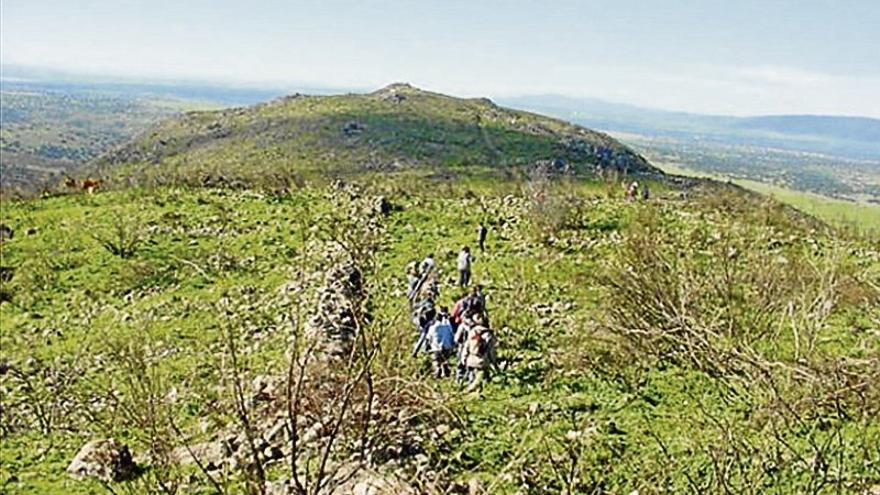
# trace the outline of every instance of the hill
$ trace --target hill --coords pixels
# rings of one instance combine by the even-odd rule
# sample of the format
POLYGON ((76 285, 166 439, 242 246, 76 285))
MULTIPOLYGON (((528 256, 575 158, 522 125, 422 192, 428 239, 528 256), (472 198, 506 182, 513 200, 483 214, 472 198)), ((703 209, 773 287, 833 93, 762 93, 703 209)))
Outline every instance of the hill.
POLYGON ((149 99, 142 95, 134 97, 93 90, 83 91, 18 82, 2 81, 0 144, 2 155, 0 162, 0 188, 33 188, 48 182, 57 182, 64 173, 72 173, 80 166, 112 148, 123 143, 162 119, 180 112, 188 106, 181 101, 163 99, 149 99))
POLYGON ((860 203, 880 201, 880 149, 877 137, 880 132, 880 119, 836 116, 790 115, 755 117, 741 117, 702 115, 648 109, 596 100, 546 95, 502 99, 503 104, 548 114, 607 132, 655 163, 669 163, 696 171, 734 179, 756 181, 767 185, 793 189, 860 203))
MULTIPOLYGON (((163 123, 95 163, 119 187, 93 194, 70 193, 3 203, 0 254, 0 429, 0 487, 9 494, 164 493, 282 494, 621 493, 862 493, 880 485, 880 425, 880 247, 876 240, 845 236, 771 200, 705 180, 681 185, 611 138, 561 121, 498 107, 487 100, 456 99, 400 84, 366 95, 290 97, 249 108, 189 113, 163 123), (435 306, 453 307, 464 291, 457 284, 457 253, 474 242, 478 224, 489 227, 486 251, 474 253, 474 281, 484 286, 486 316, 497 345, 497 361, 481 391, 467 393, 451 379, 433 379, 430 356, 412 352, 419 333, 414 324, 407 268, 432 253, 437 262, 435 306), (624 198, 616 172, 632 173, 652 192, 647 199, 624 198)), ((434 284, 422 283, 420 297, 428 297, 434 284)))
POLYGON ((501 99, 505 105, 537 111, 601 129, 652 135, 683 138, 698 135, 705 139, 714 139, 721 143, 757 146, 806 152, 832 154, 852 159, 877 159, 880 155, 880 148, 877 143, 880 135, 880 119, 864 117, 814 115, 779 115, 744 117, 698 114, 651 109, 590 98, 576 98, 554 95, 530 95, 501 99))
POLYGON ((178 182, 204 183, 265 180, 272 177, 298 175, 310 177, 396 171, 443 175, 481 173, 501 177, 513 177, 541 165, 561 171, 590 174, 610 169, 633 174, 662 175, 639 156, 606 135, 554 119, 519 111, 504 109, 485 99, 460 99, 417 89, 405 84, 395 84, 372 93, 329 96, 295 95, 247 108, 188 113, 180 118, 166 121, 126 145, 109 153, 96 163, 101 171, 113 175, 119 170, 135 181, 165 183, 178 182))

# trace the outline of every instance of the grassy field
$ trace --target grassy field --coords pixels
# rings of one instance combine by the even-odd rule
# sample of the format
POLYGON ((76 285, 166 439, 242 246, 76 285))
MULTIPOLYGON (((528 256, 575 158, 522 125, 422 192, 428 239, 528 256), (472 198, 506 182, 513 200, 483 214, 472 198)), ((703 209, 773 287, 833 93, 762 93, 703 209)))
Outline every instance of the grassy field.
MULTIPOLYGON (((854 232, 872 235, 880 234, 880 205, 835 199, 808 192, 798 191, 751 180, 739 179, 732 179, 733 183, 785 203, 831 224, 854 232)), ((657 165, 667 173, 692 177, 709 178, 724 181, 724 177, 706 173, 702 173, 670 163, 658 163, 657 165)))
MULTIPOLYGON (((373 380, 378 384, 395 384, 394 400, 419 396, 413 447, 389 461, 377 457, 372 469, 394 473, 430 493, 442 493, 478 480, 486 493, 857 493, 880 482, 877 386, 880 261, 878 246, 818 231, 773 204, 727 191, 681 201, 677 191, 657 185, 655 199, 648 203, 623 201, 616 186, 595 182, 433 182, 386 175, 356 195, 364 200, 383 195, 397 208, 380 222, 367 276, 372 319, 363 330, 381 343, 373 380), (474 243, 474 226, 480 221, 490 226, 488 251, 476 254, 475 281, 486 286, 489 314, 499 340, 499 369, 481 395, 465 395, 454 384, 429 378, 427 357, 409 356, 414 337, 403 296, 406 264, 434 252, 440 265, 441 305, 456 300, 454 261, 460 246, 474 243), (656 315, 675 310, 686 326, 674 329, 656 315)), ((310 186, 286 194, 251 190, 164 188, 68 196, 3 204, 2 222, 15 228, 17 236, 2 245, 2 265, 16 268, 13 279, 4 283, 0 315, 2 359, 16 372, 5 373, 0 482, 4 494, 98 493, 101 484, 71 480, 63 469, 85 440, 110 436, 127 442, 137 457, 155 448, 155 433, 132 406, 138 393, 130 353, 140 351, 153 394, 181 432, 163 440, 173 446, 223 435, 225 426, 240 428, 229 393, 229 353, 223 349, 232 328, 239 330, 241 382, 286 374, 293 308, 282 288, 297 281, 308 295, 324 277, 318 241, 355 236, 362 222, 332 187, 310 186), (127 255, 111 252, 133 238, 127 255)), ((140 481, 113 484, 114 492, 147 492, 160 474, 175 481, 178 493, 216 493, 208 479, 192 467, 150 470, 140 481)), ((230 493, 249 492, 245 468, 217 476, 230 493)), ((267 478, 278 479, 289 473, 282 459, 268 464, 267 478)), ((344 443, 333 455, 343 460, 357 452, 355 444, 344 443)))

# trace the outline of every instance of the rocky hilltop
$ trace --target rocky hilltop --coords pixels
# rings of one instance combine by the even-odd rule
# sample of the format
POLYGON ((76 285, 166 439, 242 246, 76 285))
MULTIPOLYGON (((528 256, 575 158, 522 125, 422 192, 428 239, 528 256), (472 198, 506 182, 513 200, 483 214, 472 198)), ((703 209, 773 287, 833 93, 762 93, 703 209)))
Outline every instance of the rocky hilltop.
POLYGON ((165 183, 172 180, 210 184, 240 180, 251 182, 256 178, 298 175, 335 175, 411 170, 442 175, 483 173, 508 176, 538 168, 562 173, 595 174, 613 170, 628 174, 659 176, 663 174, 646 160, 607 135, 555 119, 500 107, 487 99, 462 99, 435 93, 398 83, 371 93, 328 96, 292 95, 252 107, 190 113, 164 122, 99 159, 96 165, 105 173, 122 168, 128 176, 165 183))

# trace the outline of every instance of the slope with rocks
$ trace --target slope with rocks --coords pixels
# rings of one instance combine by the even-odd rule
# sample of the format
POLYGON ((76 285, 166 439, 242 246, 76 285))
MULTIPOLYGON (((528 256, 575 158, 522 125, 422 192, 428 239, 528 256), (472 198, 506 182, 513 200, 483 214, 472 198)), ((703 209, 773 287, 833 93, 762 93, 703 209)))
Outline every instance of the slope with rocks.
MULTIPOLYGON (((2 243, 4 265, 16 268, 0 305, 3 401, 0 482, 7 493, 93 493, 102 489, 99 481, 74 479, 65 472, 81 447, 95 441, 128 449, 138 476, 110 482, 114 492, 148 493, 172 486, 177 493, 297 492, 290 457, 296 453, 299 476, 314 482, 315 469, 326 458, 325 494, 363 490, 426 493, 638 493, 701 492, 859 493, 877 484, 880 395, 880 247, 875 242, 835 237, 767 201, 734 193, 699 195, 659 189, 649 202, 624 200, 615 185, 562 181, 533 181, 525 186, 464 181, 456 188, 412 189, 391 180, 368 188, 308 186, 285 194, 223 188, 130 190, 11 203, 2 218, 17 234, 2 243), (432 251, 440 266, 441 306, 455 302, 455 256, 462 245, 472 243, 479 221, 491 228, 486 253, 476 253, 474 280, 486 286, 490 316, 499 341, 500 368, 480 396, 466 396, 452 382, 431 380, 427 358, 413 359, 404 267, 432 251), (136 239, 129 250, 117 250, 122 238, 136 239)), ((115 472, 97 464, 76 472, 115 472)))
POLYGON ((592 173, 613 170, 633 174, 659 176, 663 173, 609 136, 548 117, 499 107, 487 99, 462 99, 424 91, 405 84, 394 84, 372 93, 325 96, 294 95, 247 108, 189 113, 180 118, 168 120, 98 160, 96 167, 106 173, 120 168, 130 180, 165 183, 177 181, 206 184, 245 182, 251 183, 294 176, 316 176, 358 174, 373 171, 411 171, 443 175, 481 172, 508 177, 535 167, 561 171, 592 173))

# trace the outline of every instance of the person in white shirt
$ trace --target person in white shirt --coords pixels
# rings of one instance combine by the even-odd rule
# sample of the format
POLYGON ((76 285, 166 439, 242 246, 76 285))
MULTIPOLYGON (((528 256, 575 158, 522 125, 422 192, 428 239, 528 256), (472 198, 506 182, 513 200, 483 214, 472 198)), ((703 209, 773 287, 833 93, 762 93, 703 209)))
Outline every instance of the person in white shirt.
POLYGON ((469 284, 471 277, 471 269, 472 257, 468 246, 464 246, 460 252, 457 259, 457 266, 459 273, 459 287, 465 287, 469 284))

